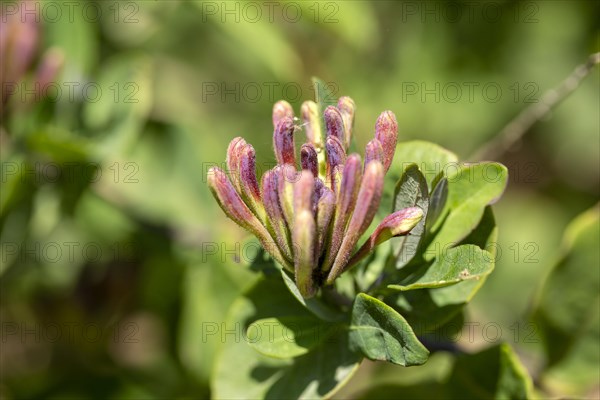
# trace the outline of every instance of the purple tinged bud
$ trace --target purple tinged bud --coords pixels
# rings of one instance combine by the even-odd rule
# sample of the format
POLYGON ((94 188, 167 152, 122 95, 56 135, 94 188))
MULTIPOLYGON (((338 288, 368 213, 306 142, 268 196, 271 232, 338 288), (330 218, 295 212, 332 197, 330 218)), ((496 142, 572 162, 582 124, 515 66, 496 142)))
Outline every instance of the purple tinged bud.
POLYGON ((378 117, 375 128, 375 138, 381 142, 384 155, 384 169, 386 173, 389 169, 393 160, 397 142, 398 130, 398 124, 395 115, 390 111, 385 111, 378 117))
POLYGON ((337 165, 334 169, 331 180, 331 188, 335 195, 338 196, 340 192, 341 185, 343 174, 344 166, 342 163, 341 165, 337 165))
POLYGON ((312 173, 307 170, 303 170, 294 185, 294 194, 293 198, 294 210, 296 214, 302 211, 312 211, 313 198, 314 196, 315 180, 312 173))
POLYGON ((227 215, 235 222, 245 228, 252 231, 256 230, 253 225, 258 223, 255 217, 248 208, 223 171, 217 167, 211 167, 208 172, 208 185, 219 204, 227 215))
POLYGON ((325 243, 328 234, 331 221, 334 213, 336 200, 333 192, 328 188, 324 186, 323 192, 318 202, 317 209, 317 243, 316 260, 320 257, 325 247, 325 243))
POLYGON ((278 165, 288 164, 295 165, 294 124, 292 118, 288 117, 284 117, 279 122, 274 131, 273 140, 274 149, 278 165))
POLYGON ((219 205, 227 216, 239 225, 253 234, 258 238, 264 248, 283 266, 288 269, 292 269, 291 265, 282 255, 279 249, 271 245, 273 241, 271 235, 250 210, 242 200, 225 173, 217 167, 213 167, 208 172, 208 186, 219 205))
POLYGON ((286 117, 293 120, 294 114, 292 106, 285 100, 281 100, 274 104, 272 114, 273 125, 276 129, 281 120, 286 117))
POLYGON ((325 188, 323 181, 319 178, 315 178, 315 185, 313 199, 313 213, 316 214, 316 213, 318 202, 322 195, 325 188))
POLYGON ((250 144, 246 144, 242 149, 241 153, 239 169, 239 174, 242 197, 255 213, 262 222, 266 221, 265 211, 261 199, 260 190, 256 175, 255 150, 250 144))
POLYGON ((357 263, 373 251, 376 246, 394 237, 407 234, 412 230, 423 217, 423 211, 417 207, 410 207, 395 212, 387 216, 378 226, 370 237, 360 249, 352 258, 344 269, 344 271, 357 263))
POLYGON ((312 297, 316 292, 316 288, 313 277, 313 270, 315 266, 316 224, 312 212, 308 210, 300 210, 295 216, 293 235, 293 242, 295 246, 294 255, 295 279, 298 288, 303 297, 308 298, 312 297))
POLYGON ((327 278, 327 283, 332 283, 343 271, 350 257, 352 251, 358 240, 371 223, 379 206, 383 189, 384 171, 382 164, 377 161, 372 161, 367 166, 359 190, 355 208, 351 218, 335 261, 327 278))
POLYGON ((337 198, 336 208, 330 246, 327 251, 327 255, 322 266, 323 271, 328 271, 335 259, 343 239, 346 225, 355 207, 357 199, 357 195, 361 184, 362 166, 361 160, 359 154, 351 154, 348 158, 344 166, 341 183, 337 198))
POLYGON ((345 138, 344 123, 341 112, 336 107, 332 106, 328 106, 323 113, 327 135, 327 138, 331 137, 335 137, 339 139, 340 143, 344 144, 344 148, 346 148, 345 138))
MULTIPOLYGON (((329 179, 333 182, 333 174, 336 166, 343 165, 346 161, 346 154, 343 146, 337 137, 329 136, 326 142, 327 168, 327 174, 329 179)), ((333 184, 331 187, 333 188, 333 184)))
POLYGON ((393 237, 406 234, 423 218, 423 211, 418 207, 410 207, 395 212, 387 216, 378 226, 371 237, 373 238, 375 245, 381 244, 393 237))
POLYGON ((273 232, 276 241, 283 254, 291 261, 293 258, 291 247, 288 238, 288 234, 285 219, 280 205, 279 198, 278 172, 279 166, 276 169, 270 170, 265 173, 262 178, 262 201, 266 212, 268 224, 273 232))
POLYGON ((240 137, 235 137, 230 143, 228 147, 226 158, 226 162, 228 170, 228 173, 235 188, 240 192, 242 191, 241 189, 239 169, 241 157, 241 153, 247 143, 244 139, 240 137))
POLYGON ((365 154, 365 168, 371 161, 375 160, 380 161, 383 165, 384 159, 384 155, 383 148, 380 141, 377 139, 373 139, 367 143, 365 154))
POLYGON ((346 96, 341 96, 338 101, 337 107, 340 111, 342 118, 344 122, 345 132, 345 139, 346 147, 349 145, 351 138, 354 119, 355 111, 356 107, 354 101, 350 97, 346 96))
POLYGON ((309 141, 319 148, 322 148, 323 142, 322 131, 318 107, 314 101, 305 101, 301 107, 301 116, 304 124, 306 125, 304 129, 307 137, 309 141))
POLYGON ((302 169, 311 171, 314 177, 318 177, 318 156, 316 151, 314 147, 311 143, 304 143, 301 148, 301 161, 302 169))
POLYGON ((294 212, 293 208, 294 204, 294 183, 298 180, 297 172, 294 167, 288 164, 277 167, 278 179, 278 188, 279 200, 288 229, 292 230, 294 219, 294 212))
POLYGON ((242 148, 240 166, 240 178, 243 191, 255 199, 260 200, 260 191, 256 175, 255 151, 252 145, 248 144, 242 148))

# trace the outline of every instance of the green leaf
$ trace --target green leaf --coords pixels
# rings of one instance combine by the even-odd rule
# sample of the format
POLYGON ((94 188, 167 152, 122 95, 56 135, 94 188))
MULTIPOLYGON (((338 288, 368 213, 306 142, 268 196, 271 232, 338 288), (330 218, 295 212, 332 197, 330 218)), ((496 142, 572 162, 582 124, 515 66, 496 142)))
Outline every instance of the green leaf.
POLYGON ((387 213, 393 207, 394 201, 394 193, 392 189, 401 178, 404 172, 406 166, 415 163, 425 178, 428 187, 433 187, 432 183, 439 174, 454 169, 458 161, 457 155, 443 148, 436 144, 424 141, 416 140, 398 143, 393 161, 385 178, 384 192, 381 203, 380 209, 387 213))
POLYGON ((423 212, 423 217, 408 235, 403 236, 391 239, 396 261, 396 268, 401 268, 410 262, 416 254, 425 229, 425 223, 429 207, 429 199, 427 183, 423 175, 416 164, 410 164, 406 169, 400 180, 396 186, 394 197, 394 212, 409 207, 419 207, 423 212))
POLYGON ((508 344, 501 344, 474 354, 459 356, 452 372, 446 384, 446 391, 448 398, 473 399, 530 399, 531 380, 518 358, 508 344))
POLYGON ((308 309, 312 313, 319 318, 325 321, 339 321, 344 318, 344 315, 325 304, 322 301, 315 297, 307 299, 301 295, 298 288, 292 278, 281 268, 281 273, 284 282, 289 290, 299 303, 308 309))
POLYGON ((502 194, 507 184, 508 174, 506 167, 498 163, 488 162, 470 165, 464 165, 457 168, 447 176, 448 182, 448 198, 445 209, 442 213, 445 217, 439 220, 437 224, 431 228, 435 236, 429 245, 425 254, 425 259, 430 260, 435 257, 435 253, 461 241, 472 231, 476 228, 482 217, 486 206, 496 201, 502 194))
MULTIPOLYGON (((425 379, 413 379, 412 383, 402 375, 394 380, 388 379, 378 382, 380 376, 376 375, 372 378, 375 384, 356 394, 352 394, 352 398, 365 399, 420 399, 427 400, 476 399, 480 400, 491 399, 524 399, 531 398, 531 380, 520 362, 509 346, 505 344, 501 344, 474 354, 464 354, 457 357, 453 367, 444 371, 442 376, 438 377, 429 376, 425 379)), ((436 353, 427 366, 441 353, 436 353)))
POLYGON ((441 215, 446 203, 448 195, 448 182, 446 178, 442 178, 435 186, 432 192, 429 202, 429 208, 425 225, 427 229, 435 224, 441 215))
POLYGON ((353 349, 360 350, 368 359, 386 361, 405 366, 421 365, 427 361, 429 352, 418 340, 411 327, 401 315, 388 305, 364 293, 361 293, 356 297, 352 312, 352 320, 350 328, 350 342, 353 349))
POLYGON ((403 142, 397 145, 395 156, 390 170, 387 175, 396 182, 404 170, 404 166, 412 163, 416 164, 419 169, 423 174, 427 182, 428 187, 432 187, 432 182, 440 172, 450 172, 456 169, 456 164, 459 158, 453 153, 436 144, 429 142, 417 140, 413 141, 403 142))
MULTIPOLYGON (((428 289, 414 290, 399 292, 395 289, 386 288, 387 292, 385 302, 394 306, 407 320, 416 332, 420 335, 424 332, 437 329, 455 316, 472 298, 478 291, 486 280, 486 275, 478 279, 467 280, 448 286, 428 289)), ((474 245, 482 249, 489 250, 490 260, 495 261, 492 256, 495 256, 497 232, 491 207, 487 207, 483 218, 473 232, 461 242, 461 245, 468 244, 474 245)), ((394 284, 405 280, 423 265, 413 264, 398 271, 385 280, 387 284, 394 284)))
POLYGON ((307 353, 325 340, 333 332, 335 328, 333 324, 325 324, 313 316, 299 316, 275 318, 267 318, 258 320, 252 323, 248 328, 246 336, 249 340, 249 344, 260 353, 271 357, 282 358, 293 358, 307 353))
POLYGON ((540 331, 543 340, 548 363, 546 379, 555 386, 559 386, 561 390, 576 393, 598 381, 597 367, 600 362, 600 352, 597 335, 600 330, 600 293, 597 289, 600 285, 600 254, 597 247, 600 242, 600 213, 597 206, 576 218, 568 227, 565 233, 563 243, 563 254, 548 276, 538 297, 538 303, 533 313, 533 320, 540 331))
POLYGON ((425 265, 425 268, 420 268, 399 284, 388 285, 389 288, 403 291, 427 288, 437 288, 452 285, 467 280, 478 280, 487 275, 493 270, 494 264, 493 255, 486 251, 474 245, 467 244, 450 249, 439 256, 429 266, 425 265))
POLYGON ((282 284, 280 279, 275 276, 271 278, 263 278, 244 295, 236 300, 231 309, 222 331, 224 344, 215 366, 211 385, 213 398, 234 399, 261 398, 273 399, 290 398, 320 398, 329 396, 349 379, 355 371, 361 359, 359 355, 349 349, 348 332, 344 329, 334 332, 325 340, 305 354, 292 359, 279 359, 262 355, 249 345, 246 333, 249 325, 258 320, 268 318, 283 319, 297 317, 311 317, 306 308, 301 305, 282 284))

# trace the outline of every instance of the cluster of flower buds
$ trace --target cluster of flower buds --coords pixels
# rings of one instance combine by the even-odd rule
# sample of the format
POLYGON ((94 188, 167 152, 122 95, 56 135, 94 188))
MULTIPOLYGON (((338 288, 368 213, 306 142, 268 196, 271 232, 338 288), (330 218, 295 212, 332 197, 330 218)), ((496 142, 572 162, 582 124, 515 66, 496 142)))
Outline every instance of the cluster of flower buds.
MULTIPOLYGON (((35 11, 24 11, 32 9, 37 9, 33 1, 20 1, 13 5, 18 12, 8 13, 0 18, 0 79, 2 86, 2 100, 0 104, 0 115, 4 112, 11 95, 16 92, 18 83, 30 73, 35 59, 37 55, 38 47, 41 37, 39 18, 35 11)), ((64 63, 64 56, 62 51, 53 47, 44 53, 37 68, 33 74, 33 81, 31 85, 39 98, 46 93, 45 89, 58 74, 64 63)))
POLYGON ((214 196, 227 216, 257 237, 267 252, 286 269, 295 274, 296 284, 304 297, 312 297, 322 285, 331 285, 337 277, 367 255, 379 244, 395 236, 407 234, 422 218, 422 210, 415 207, 403 209, 386 217, 362 247, 355 252, 356 244, 372 222, 380 203, 385 174, 390 167, 395 152, 398 126, 392 111, 384 111, 377 119, 374 138, 366 146, 364 166, 358 153, 348 155, 356 104, 348 97, 340 97, 337 106, 327 106, 321 115, 318 105, 312 101, 305 101, 301 107, 302 124, 298 125, 291 105, 285 101, 276 102, 273 109, 273 145, 278 165, 265 173, 259 183, 256 174, 254 148, 241 137, 232 140, 227 151, 227 165, 229 176, 215 166, 208 171, 208 184, 214 196), (309 141, 301 146, 299 163, 302 171, 297 170, 295 135, 299 130, 303 127, 309 141))

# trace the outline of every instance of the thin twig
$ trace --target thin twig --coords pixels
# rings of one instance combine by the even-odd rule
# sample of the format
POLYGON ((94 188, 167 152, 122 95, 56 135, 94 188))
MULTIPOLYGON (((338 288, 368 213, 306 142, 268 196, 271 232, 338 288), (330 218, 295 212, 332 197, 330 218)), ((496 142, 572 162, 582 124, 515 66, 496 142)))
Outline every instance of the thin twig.
POLYGON ((546 115, 556 106, 577 89, 582 81, 600 61, 600 53, 594 53, 589 56, 586 63, 576 67, 572 73, 555 88, 551 89, 544 93, 539 102, 532 105, 525 109, 515 118, 505 126, 501 132, 493 139, 478 149, 471 157, 471 160, 496 159, 510 149, 515 143, 519 141, 532 126, 546 115))

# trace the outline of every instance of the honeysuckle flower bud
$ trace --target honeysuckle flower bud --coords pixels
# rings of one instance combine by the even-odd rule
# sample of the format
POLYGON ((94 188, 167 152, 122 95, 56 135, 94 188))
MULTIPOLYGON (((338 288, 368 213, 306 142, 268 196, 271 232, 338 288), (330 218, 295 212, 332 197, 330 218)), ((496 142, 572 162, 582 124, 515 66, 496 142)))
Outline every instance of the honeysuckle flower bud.
POLYGON ((294 196, 294 183, 297 179, 297 173, 294 167, 290 164, 286 164, 278 167, 278 187, 279 199, 283 214, 288 226, 293 228, 294 216, 293 204, 294 196))
POLYGON ((410 207, 395 212, 387 216, 378 226, 370 237, 348 263, 346 267, 352 266, 366 256, 378 245, 388 240, 393 237, 408 233, 423 217, 423 211, 417 207, 410 207))
POLYGON ((268 222, 267 226, 270 230, 282 252, 288 260, 292 260, 293 256, 291 244, 287 235, 287 227, 279 199, 278 173, 277 168, 267 171, 262 178, 262 200, 266 213, 268 222))
POLYGON ((234 186, 238 192, 241 192, 240 177, 239 169, 241 156, 241 152, 247 143, 244 139, 240 137, 235 137, 230 143, 227 150, 226 158, 226 162, 229 175, 234 186))
POLYGON ((328 232, 335 208, 335 195, 332 190, 324 186, 323 192, 318 202, 317 209, 317 241, 316 258, 319 259, 325 246, 326 236, 328 232))
POLYGON ((345 138, 344 123, 341 112, 336 107, 332 106, 328 106, 324 111, 324 116, 325 126, 327 134, 327 138, 336 137, 344 146, 344 150, 347 146, 346 140, 345 138))
POLYGON ((264 247, 269 249, 274 258, 285 267, 291 268, 290 264, 283 257, 278 249, 272 246, 272 238, 264 226, 249 209, 233 186, 225 173, 217 167, 211 167, 208 172, 208 185, 213 195, 221 208, 227 216, 239 225, 255 235, 264 247))
POLYGON ((365 168, 371 161, 375 160, 380 161, 383 165, 384 161, 384 157, 383 148, 380 141, 376 139, 373 139, 367 143, 365 151, 365 168))
POLYGON ((218 168, 210 169, 208 182, 215 198, 227 216, 256 236, 264 247, 283 268, 294 273, 297 286, 304 297, 313 296, 322 285, 333 284, 336 278, 373 250, 375 246, 393 236, 407 234, 423 216, 419 209, 405 209, 388 216, 359 250, 355 251, 357 242, 372 222, 381 198, 385 173, 391 164, 397 139, 397 124, 392 112, 384 112, 377 121, 375 136, 366 146, 364 167, 358 154, 346 155, 354 114, 354 102, 345 96, 338 103, 338 108, 329 106, 324 112, 323 118, 328 135, 324 142, 321 133, 321 120, 316 102, 303 102, 301 112, 308 140, 300 149, 301 172, 297 172, 295 160, 293 111, 287 102, 278 102, 273 109, 273 145, 278 165, 264 174, 259 187, 255 169, 255 149, 241 138, 232 139, 227 152, 227 164, 231 180, 218 168))
POLYGON ((350 252, 356 244, 360 237, 368 227, 372 221, 376 212, 382 195, 383 187, 384 170, 380 162, 373 161, 367 165, 361 184, 355 208, 335 260, 327 278, 327 283, 332 283, 339 275, 350 257, 350 252))
POLYGON ((315 180, 312 173, 307 170, 303 170, 294 184, 294 194, 293 198, 294 212, 297 213, 302 210, 312 211, 312 207, 314 198, 315 180))
MULTIPOLYGON (((346 154, 344 148, 342 144, 338 138, 334 136, 329 136, 326 141, 327 168, 327 177, 332 183, 334 180, 334 174, 335 168, 339 165, 343 165, 346 160, 346 154)), ((329 186, 333 188, 333 185, 329 186)))
POLYGON ((293 120, 294 114, 292 106, 285 100, 281 100, 274 104, 272 114, 272 119, 274 128, 276 128, 279 122, 285 117, 289 118, 293 120))
POLYGON ((280 119, 274 131, 273 138, 273 144, 278 165, 288 164, 295 165, 295 155, 294 134, 295 126, 292 118, 286 116, 280 119))
POLYGON ((341 183, 343 175, 344 166, 345 165, 342 164, 335 166, 332 176, 331 181, 332 188, 331 188, 336 196, 336 197, 340 194, 341 183))
POLYGON ((315 178, 314 187, 315 187, 314 191, 313 200, 313 213, 316 214, 317 207, 319 199, 320 199, 323 194, 323 191, 325 188, 323 181, 319 178, 315 178))
POLYGON ((382 145, 384 156, 384 167, 386 172, 388 171, 393 159, 397 143, 398 127, 397 121, 395 115, 390 111, 385 111, 378 117, 375 128, 375 138, 379 140, 382 145))
POLYGON ((293 241, 296 247, 294 252, 295 276, 297 286, 303 297, 311 297, 315 294, 316 290, 313 277, 313 269, 315 266, 315 259, 316 231, 315 220, 311 211, 302 209, 296 214, 293 235, 293 241))
POLYGON ((355 108, 355 103, 349 96, 344 96, 339 98, 338 102, 337 107, 340 111, 342 118, 344 122, 345 132, 345 141, 347 147, 350 143, 353 125, 354 120, 355 108))
POLYGON ((309 143, 304 143, 301 148, 301 161, 302 169, 311 171, 314 177, 318 177, 318 156, 313 144, 309 143))
POLYGON ((304 128, 307 137, 310 142, 315 145, 317 149, 322 148, 323 144, 322 131, 319 113, 318 109, 318 105, 313 101, 305 101, 301 107, 301 115, 303 122, 305 126, 304 128))
POLYGON ((336 213, 334 219, 331 241, 325 260, 322 266, 323 271, 329 270, 337 254, 343 238, 345 228, 356 203, 358 190, 361 182, 362 168, 360 156, 357 154, 352 154, 348 157, 343 169, 341 182, 336 205, 336 213))
POLYGON ((303 170, 300 176, 294 184, 294 208, 295 218, 293 232, 294 256, 296 283, 300 291, 305 297, 309 297, 313 295, 315 289, 313 283, 313 269, 315 265, 316 226, 312 209, 312 205, 315 181, 312 173, 307 170, 303 170))
POLYGON ((265 221, 265 211, 261 199, 260 190, 256 175, 255 150, 250 144, 246 144, 241 151, 239 165, 239 177, 242 197, 247 203, 261 221, 265 221))

